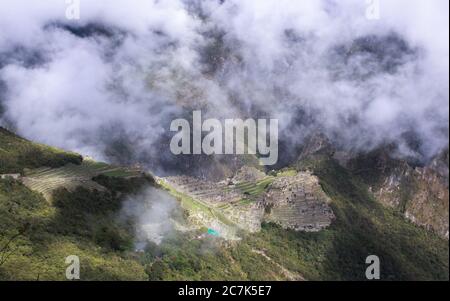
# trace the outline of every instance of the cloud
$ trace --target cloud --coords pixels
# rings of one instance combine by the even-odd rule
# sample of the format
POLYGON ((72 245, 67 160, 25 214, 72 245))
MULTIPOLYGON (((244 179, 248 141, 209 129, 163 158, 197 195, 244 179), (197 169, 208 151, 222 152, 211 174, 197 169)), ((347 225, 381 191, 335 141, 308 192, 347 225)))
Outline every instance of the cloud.
POLYGON ((448 145, 448 61, 448 2, 436 0, 429 1, 381 0, 380 20, 368 20, 365 14, 367 1, 353 0, 342 1, 326 0, 294 1, 288 0, 206 1, 184 0, 153 1, 149 0, 81 1, 81 18, 78 22, 65 20, 66 1, 51 0, 40 3, 30 0, 5 0, 0 3, 0 84, 0 99, 5 112, 0 122, 13 124, 20 133, 28 138, 92 155, 99 159, 112 160, 116 157, 130 156, 133 161, 164 156, 161 141, 167 134, 171 120, 190 113, 185 111, 202 108, 206 116, 231 118, 267 116, 280 118, 281 134, 287 145, 297 146, 311 132, 322 131, 344 148, 354 150, 369 150, 386 143, 394 142, 404 146, 404 153, 426 159, 448 145), (413 150, 408 140, 411 134, 420 141, 420 146, 413 150))
POLYGON ((179 209, 177 201, 173 198, 163 191, 150 187, 139 194, 129 198, 124 201, 121 213, 121 218, 129 219, 130 218, 134 221, 136 234, 136 244, 138 248, 145 246, 148 241, 158 244, 174 230, 173 223, 169 222, 179 209))
MULTIPOLYGON (((314 116, 311 128, 316 126, 342 144, 350 148, 367 150, 388 142, 402 142, 404 134, 413 131, 422 142, 423 147, 417 150, 427 157, 448 144, 448 4, 441 1, 412 1, 380 1, 381 14, 379 21, 368 21, 365 14, 365 1, 271 1, 228 1, 220 8, 213 11, 212 16, 226 34, 227 43, 240 59, 225 66, 221 81, 242 100, 250 99, 254 107, 267 108, 268 113, 280 115, 282 120, 292 120, 297 124, 296 112, 305 111, 314 116)), ((296 128, 291 122, 284 122, 286 129, 296 128)), ((291 137, 299 137, 302 133, 287 131, 291 137)))

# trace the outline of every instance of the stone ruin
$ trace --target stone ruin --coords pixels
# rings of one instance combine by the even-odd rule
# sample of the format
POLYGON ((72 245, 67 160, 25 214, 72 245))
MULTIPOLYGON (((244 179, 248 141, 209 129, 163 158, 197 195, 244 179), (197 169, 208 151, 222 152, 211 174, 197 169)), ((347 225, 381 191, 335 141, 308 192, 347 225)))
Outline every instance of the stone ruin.
POLYGON ((329 205, 331 201, 323 191, 317 178, 308 172, 302 172, 293 177, 281 177, 276 179, 270 186, 268 190, 264 195, 262 201, 265 208, 265 221, 277 224, 287 229, 292 229, 298 231, 303 231, 314 232, 319 231, 329 226, 335 217, 329 205))

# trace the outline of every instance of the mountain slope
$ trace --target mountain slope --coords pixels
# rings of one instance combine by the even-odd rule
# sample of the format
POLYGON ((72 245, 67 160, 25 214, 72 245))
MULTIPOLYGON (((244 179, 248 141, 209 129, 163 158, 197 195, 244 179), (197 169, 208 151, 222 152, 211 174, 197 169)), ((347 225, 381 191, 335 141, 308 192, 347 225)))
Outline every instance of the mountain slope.
MULTIPOLYGON (((282 206, 295 205, 304 196, 297 193, 304 182, 295 181, 297 173, 319 181, 310 188, 319 190, 333 214, 331 224, 314 232, 304 232, 301 227, 290 227, 292 215, 284 228, 284 224, 268 219, 252 231, 241 229, 235 233, 241 240, 229 241, 208 233, 204 228, 192 227, 188 219, 192 209, 188 206, 182 206, 181 215, 167 219, 168 224, 174 218, 179 225, 164 237, 160 244, 149 242, 144 248, 136 249, 136 221, 117 218, 126 199, 141 192, 143 188, 157 186, 151 176, 128 169, 82 160, 76 164, 70 160, 80 156, 34 144, 4 130, 0 132, 1 148, 7 152, 0 152, 0 165, 9 167, 3 171, 22 173, 18 179, 7 177, 0 179, 0 280, 65 280, 65 260, 68 255, 78 255, 81 260, 81 280, 330 280, 365 280, 366 256, 375 255, 380 256, 382 280, 449 280, 448 241, 429 231, 412 223, 399 211, 381 205, 360 176, 339 164, 327 151, 311 156, 305 155, 290 169, 267 176, 260 172, 244 172, 245 176, 237 174, 231 185, 248 198, 247 202, 239 202, 238 206, 247 206, 249 202, 259 202, 266 214, 282 201, 269 192, 273 188, 279 189, 289 200, 282 206), (37 150, 45 153, 45 160, 17 162, 15 158, 31 153, 26 150, 37 150)), ((196 193, 208 202, 208 196, 221 197, 218 189, 223 183, 204 183, 197 178, 197 187, 211 187, 208 194, 196 193)), ((183 203, 186 195, 178 194, 177 198, 183 203)))
MULTIPOLYGON (((3 129, 0 129, 0 175, 4 172, 19 172, 27 176, 16 179, 7 176, 0 180, 0 280, 64 280, 66 267, 65 258, 70 255, 78 255, 82 263, 81 275, 83 280, 142 280, 147 279, 143 266, 130 257, 128 251, 132 250, 133 242, 132 231, 121 228, 114 217, 121 207, 117 189, 103 187, 102 191, 85 188, 83 183, 76 181, 69 191, 65 186, 58 186, 44 181, 42 184, 54 188, 47 193, 52 195, 51 201, 45 199, 36 186, 21 183, 43 171, 49 173, 60 170, 64 166, 83 166, 81 156, 30 142, 19 137, 3 129)), ((129 192, 138 191, 142 185, 152 185, 152 179, 142 176, 131 179, 115 177, 129 192)))
POLYGON ((23 173, 25 168, 35 168, 43 166, 52 167, 59 167, 69 163, 80 164, 82 160, 81 156, 77 154, 63 151, 47 146, 30 142, 0 127, 0 174, 13 173, 23 173))
POLYGON ((382 206, 369 191, 368 186, 358 178, 331 158, 325 157, 313 159, 302 161, 298 167, 300 171, 310 170, 319 178, 320 184, 331 200, 330 205, 335 216, 333 223, 327 228, 317 232, 308 232, 283 229, 275 224, 263 223, 260 231, 253 233, 241 233, 243 239, 226 247, 221 247, 214 250, 205 247, 205 243, 195 237, 186 236, 169 239, 159 246, 153 246, 145 251, 149 262, 156 260, 157 264, 151 268, 159 272, 159 279, 173 280, 238 279, 262 280, 267 279, 287 279, 281 272, 279 266, 286 268, 289 272, 308 280, 365 280, 366 256, 377 255, 381 259, 381 280, 448 280, 449 265, 448 260, 449 253, 448 242, 435 234, 410 222, 404 216, 393 209, 382 206), (266 258, 270 258, 270 263, 278 266, 270 265, 266 258))
POLYGON ((449 179, 448 172, 449 168, 448 159, 448 149, 436 157, 428 164, 424 166, 414 166, 403 160, 390 158, 385 150, 378 150, 365 155, 360 156, 349 162, 350 167, 354 173, 361 177, 365 183, 369 185, 376 198, 380 203, 393 208, 402 214, 411 221, 430 230, 447 239, 449 238, 449 179))

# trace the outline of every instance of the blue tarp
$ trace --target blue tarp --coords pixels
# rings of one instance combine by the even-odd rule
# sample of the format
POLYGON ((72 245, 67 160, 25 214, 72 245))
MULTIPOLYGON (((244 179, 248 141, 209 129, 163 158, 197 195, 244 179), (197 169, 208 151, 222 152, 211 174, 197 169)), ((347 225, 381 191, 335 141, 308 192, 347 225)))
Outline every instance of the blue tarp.
POLYGON ((212 229, 208 229, 207 233, 214 236, 219 236, 219 233, 216 231, 212 229))

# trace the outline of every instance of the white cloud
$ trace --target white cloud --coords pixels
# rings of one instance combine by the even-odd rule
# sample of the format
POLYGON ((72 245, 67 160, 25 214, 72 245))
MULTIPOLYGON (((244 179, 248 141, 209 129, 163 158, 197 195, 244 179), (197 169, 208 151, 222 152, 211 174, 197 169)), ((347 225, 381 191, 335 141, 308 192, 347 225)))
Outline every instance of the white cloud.
MULTIPOLYGON (((159 1, 147 0, 81 1, 81 20, 73 26, 95 23, 124 32, 111 38, 96 36, 82 38, 60 28, 45 26, 57 22, 65 22, 65 0, 3 0, 0 4, 0 59, 0 79, 7 85, 7 93, 2 97, 6 109, 5 118, 14 122, 21 134, 36 140, 102 157, 111 131, 122 132, 133 142, 133 148, 139 152, 160 153, 159 137, 169 129, 162 126, 182 105, 200 103, 210 108, 209 114, 230 117, 261 112, 282 118, 285 131, 292 131, 289 136, 293 144, 310 128, 318 127, 329 134, 336 134, 341 143, 361 149, 373 147, 387 141, 400 141, 407 130, 416 130, 428 156, 448 144, 448 2, 439 0, 424 1, 388 0, 381 1, 381 19, 374 22, 365 18, 366 1, 356 0, 339 1, 331 0, 294 1, 290 0, 229 0, 220 5, 220 1, 171 0, 159 1), (16 50, 18 46, 42 54, 43 62, 32 66, 25 64, 16 50), (300 107, 316 121, 294 130, 288 121, 296 119, 300 107), (218 64, 217 72, 205 74, 204 60, 218 64), (223 45, 208 35, 212 30, 223 34, 223 45), (203 14, 196 14, 186 8, 187 4, 198 4, 203 14), (212 58, 205 57, 204 50, 207 45, 213 46, 212 58), (376 37, 370 42, 353 42, 360 37, 376 37), (357 51, 369 47, 373 52, 357 51), (20 57, 11 60, 11 52, 20 57), (218 52, 224 56, 214 58, 218 52)), ((25 51, 23 55, 36 55, 25 51)))

